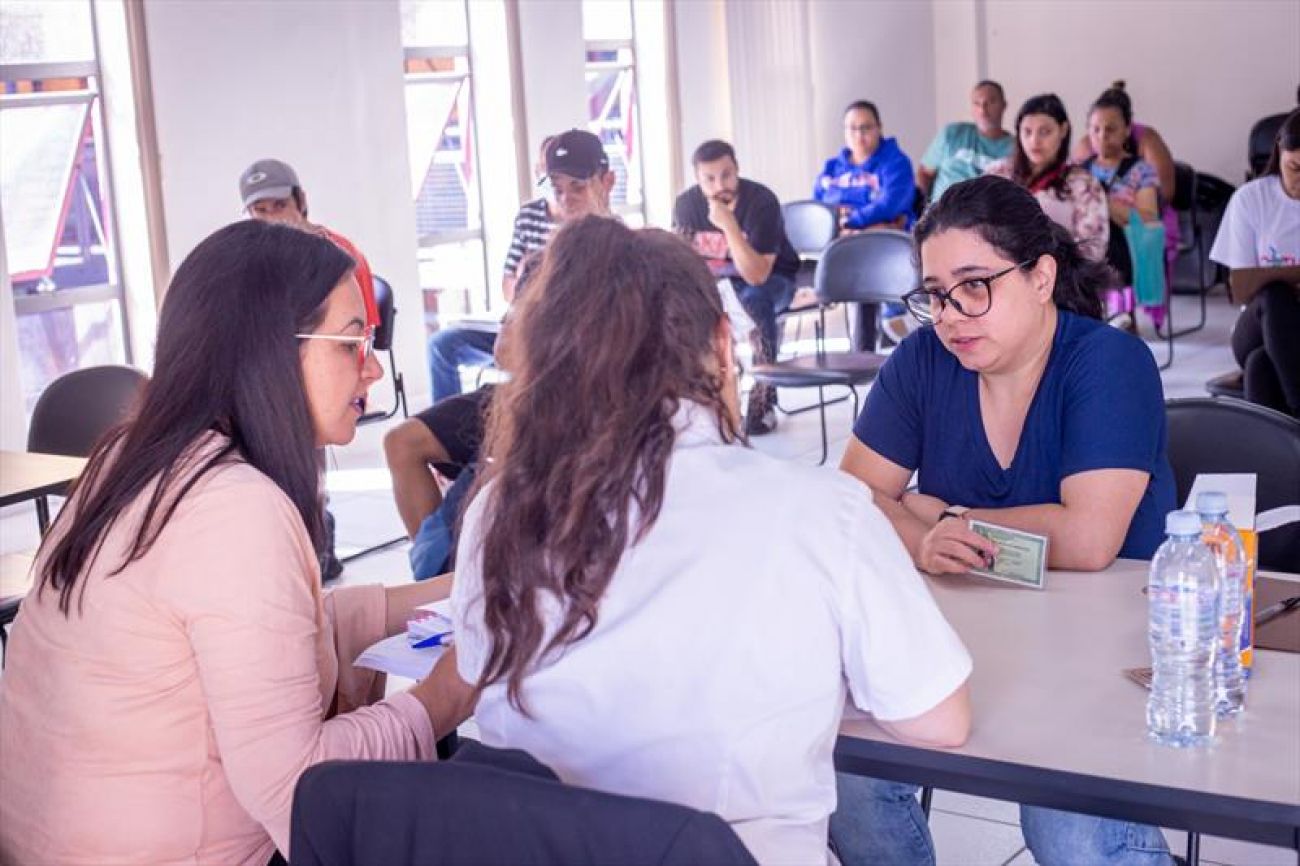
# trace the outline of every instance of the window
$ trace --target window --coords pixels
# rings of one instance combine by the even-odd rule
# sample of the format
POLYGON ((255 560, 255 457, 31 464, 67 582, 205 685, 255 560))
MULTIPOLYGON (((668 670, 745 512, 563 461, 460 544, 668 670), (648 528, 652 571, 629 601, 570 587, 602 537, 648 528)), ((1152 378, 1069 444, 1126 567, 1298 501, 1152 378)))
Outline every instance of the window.
POLYGON ((418 234, 420 283, 424 294, 426 329, 436 330, 441 318, 485 311, 488 304, 487 278, 469 42, 466 0, 402 0, 401 9, 409 156, 418 234))
POLYGON ((34 0, 6 0, 0 4, 0 223, 3 227, 6 261, 14 295, 24 397, 28 414, 45 387, 58 376, 83 366, 130 361, 125 308, 119 268, 94 32, 94 19, 90 0, 51 3, 34 0))
POLYGON ((585 75, 589 130, 601 139, 617 177, 611 200, 611 207, 631 224, 639 225, 644 223, 644 187, 642 165, 640 122, 638 114, 632 6, 630 0, 583 0, 583 26, 586 49, 585 75))

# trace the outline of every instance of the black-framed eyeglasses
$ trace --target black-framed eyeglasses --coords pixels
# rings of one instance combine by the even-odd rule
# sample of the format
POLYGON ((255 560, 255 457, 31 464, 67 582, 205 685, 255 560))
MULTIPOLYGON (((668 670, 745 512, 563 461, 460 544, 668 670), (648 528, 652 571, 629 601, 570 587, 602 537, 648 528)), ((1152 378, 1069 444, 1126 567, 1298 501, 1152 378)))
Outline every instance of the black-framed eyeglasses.
POLYGON ((907 293, 902 299, 911 314, 923 325, 933 324, 941 316, 944 309, 950 304, 959 314, 972 318, 983 316, 992 308, 992 282, 1014 271, 1031 265, 1036 260, 1030 259, 1007 268, 991 275, 964 280, 947 289, 928 289, 920 287, 907 293))

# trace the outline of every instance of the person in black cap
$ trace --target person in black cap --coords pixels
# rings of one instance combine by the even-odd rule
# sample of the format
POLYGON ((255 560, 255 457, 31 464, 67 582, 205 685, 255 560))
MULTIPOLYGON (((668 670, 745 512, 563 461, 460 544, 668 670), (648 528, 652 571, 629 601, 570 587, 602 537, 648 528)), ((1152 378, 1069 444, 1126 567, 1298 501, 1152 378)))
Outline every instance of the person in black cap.
MULTIPOLYGON (((385 456, 392 479, 397 509, 414 544, 411 555, 412 567, 417 580, 436 575, 454 547, 457 514, 439 514, 446 510, 457 510, 463 493, 470 487, 484 432, 484 419, 492 389, 488 385, 468 394, 460 394, 459 364, 482 364, 492 360, 498 332, 449 327, 434 334, 428 346, 435 404, 389 431, 384 438, 385 456), (455 481, 445 498, 431 469, 435 464, 443 475, 455 481)), ((524 285, 556 225, 590 214, 610 215, 609 198, 616 179, 600 139, 590 132, 573 129, 544 140, 539 185, 548 185, 550 194, 524 204, 516 217, 514 235, 505 262, 503 290, 510 303, 524 285)))

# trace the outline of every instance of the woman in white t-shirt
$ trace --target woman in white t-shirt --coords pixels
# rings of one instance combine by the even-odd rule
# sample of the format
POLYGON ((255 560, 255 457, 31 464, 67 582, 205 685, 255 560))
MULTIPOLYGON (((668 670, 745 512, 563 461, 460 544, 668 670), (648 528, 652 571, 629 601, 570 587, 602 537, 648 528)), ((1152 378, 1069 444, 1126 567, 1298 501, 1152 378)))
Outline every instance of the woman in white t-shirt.
POLYGON ((741 437, 732 334, 712 277, 690 247, 671 234, 590 216, 559 230, 549 245, 537 282, 518 308, 509 354, 514 377, 497 391, 489 427, 484 485, 465 515, 453 596, 460 675, 481 688, 476 717, 485 744, 527 750, 570 784, 685 804, 725 818, 761 863, 826 863, 828 818, 836 803, 832 751, 847 694, 899 738, 939 746, 960 745, 968 733, 970 659, 865 486, 852 477, 774 459, 746 448, 741 437))
MULTIPOLYGON (((1247 268, 1300 266, 1300 109, 1289 115, 1278 132, 1267 167, 1261 177, 1238 188, 1230 200, 1209 257, 1232 270, 1247 268)), ((1265 285, 1248 304, 1233 329, 1232 346, 1234 354, 1243 371, 1246 399, 1300 418, 1300 289, 1293 281, 1276 280, 1265 285)))

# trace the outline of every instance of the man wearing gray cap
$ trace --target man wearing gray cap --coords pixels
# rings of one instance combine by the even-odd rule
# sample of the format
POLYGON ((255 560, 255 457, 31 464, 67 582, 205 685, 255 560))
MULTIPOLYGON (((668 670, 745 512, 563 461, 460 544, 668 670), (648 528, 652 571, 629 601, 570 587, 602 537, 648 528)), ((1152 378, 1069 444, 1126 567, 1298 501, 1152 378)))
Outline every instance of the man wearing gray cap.
POLYGON ((285 162, 274 159, 261 159, 249 166, 240 176, 239 186, 243 207, 251 218, 286 225, 326 237, 351 256, 355 263, 355 276, 363 294, 368 326, 378 325, 379 318, 375 300, 372 273, 367 259, 350 240, 324 226, 309 221, 306 195, 294 169, 285 162))

